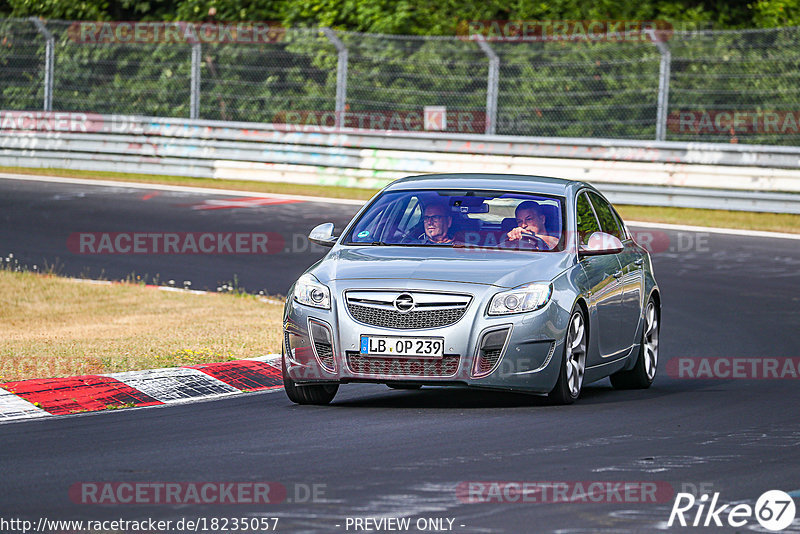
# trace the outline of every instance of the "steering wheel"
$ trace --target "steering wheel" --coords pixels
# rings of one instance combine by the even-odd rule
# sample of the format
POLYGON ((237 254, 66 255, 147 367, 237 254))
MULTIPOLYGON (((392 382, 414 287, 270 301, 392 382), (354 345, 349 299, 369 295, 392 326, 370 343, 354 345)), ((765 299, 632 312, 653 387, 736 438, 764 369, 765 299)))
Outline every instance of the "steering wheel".
POLYGON ((524 233, 519 240, 511 240, 506 236, 500 244, 503 248, 514 248, 538 250, 550 250, 550 248, 544 240, 532 233, 524 233), (522 246, 524 242, 526 245, 522 246))

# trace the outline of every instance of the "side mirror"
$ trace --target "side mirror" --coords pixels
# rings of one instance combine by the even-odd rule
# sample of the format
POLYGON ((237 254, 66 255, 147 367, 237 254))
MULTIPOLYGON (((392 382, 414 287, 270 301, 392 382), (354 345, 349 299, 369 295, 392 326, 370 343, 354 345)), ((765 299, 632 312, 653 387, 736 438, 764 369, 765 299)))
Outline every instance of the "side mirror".
POLYGON ((579 249, 579 256, 588 256, 614 254, 621 252, 624 248, 621 241, 616 237, 603 232, 594 232, 589 239, 587 245, 581 245, 579 249))
POLYGON ((314 227, 310 232, 308 237, 311 242, 328 247, 332 247, 336 242, 338 238, 333 236, 334 224, 330 222, 327 222, 314 227))

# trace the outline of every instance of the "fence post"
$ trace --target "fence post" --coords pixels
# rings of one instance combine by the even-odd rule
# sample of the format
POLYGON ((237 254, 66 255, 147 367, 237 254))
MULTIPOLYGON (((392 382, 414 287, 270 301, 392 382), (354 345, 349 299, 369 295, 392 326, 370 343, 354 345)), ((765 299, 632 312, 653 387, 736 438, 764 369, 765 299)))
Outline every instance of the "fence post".
POLYGON ((201 61, 201 43, 193 43, 191 53, 191 71, 190 94, 190 119, 199 119, 200 88, 201 86, 201 73, 200 69, 201 61))
POLYGON ((669 92, 671 61, 671 53, 669 48, 666 43, 659 37, 653 29, 648 29, 647 32, 655 44, 661 55, 659 73, 659 84, 657 104, 656 133, 656 141, 664 141, 666 137, 667 122, 669 101, 669 92))
POLYGON ((486 119, 485 134, 493 136, 496 132, 497 108, 499 77, 499 58, 492 48, 479 36, 476 42, 489 59, 489 65, 487 85, 486 119))
POLYGON ((321 30, 330 42, 336 47, 338 55, 337 68, 336 94, 335 107, 335 125, 338 129, 343 123, 347 91, 348 52, 344 44, 331 28, 323 27, 321 30))
POLYGON ((39 18, 30 16, 29 20, 33 22, 39 32, 42 34, 46 41, 45 54, 44 92, 44 98, 43 109, 47 112, 52 111, 53 89, 54 63, 54 37, 45 26, 39 18))

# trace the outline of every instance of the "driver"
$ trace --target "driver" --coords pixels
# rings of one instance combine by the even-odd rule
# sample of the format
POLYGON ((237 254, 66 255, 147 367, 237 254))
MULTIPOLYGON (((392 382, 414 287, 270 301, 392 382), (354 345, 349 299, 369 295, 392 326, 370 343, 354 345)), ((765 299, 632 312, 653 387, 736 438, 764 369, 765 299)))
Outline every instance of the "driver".
POLYGON ((545 215, 539 210, 539 204, 533 201, 523 201, 515 208, 515 215, 517 227, 511 230, 506 234, 509 241, 516 241, 526 237, 535 237, 541 239, 551 249, 557 245, 559 240, 558 237, 548 235, 545 228, 545 215))
POLYGON ((452 217, 448 214, 449 210, 447 204, 437 202, 426 205, 423 212, 424 233, 418 236, 418 240, 422 243, 426 244, 430 243, 435 244, 445 244, 453 242, 453 237, 451 233, 452 217))

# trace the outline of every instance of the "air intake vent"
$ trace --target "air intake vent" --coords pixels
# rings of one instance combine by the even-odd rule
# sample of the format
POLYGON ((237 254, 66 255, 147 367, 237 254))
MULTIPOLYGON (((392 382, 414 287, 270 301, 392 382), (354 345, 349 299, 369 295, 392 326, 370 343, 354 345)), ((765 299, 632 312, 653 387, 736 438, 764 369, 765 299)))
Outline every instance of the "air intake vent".
POLYGON ((413 377, 445 377, 454 376, 458 370, 461 356, 455 355, 446 355, 440 359, 431 359, 364 356, 357 352, 347 351, 347 363, 350 370, 356 374, 369 375, 413 377))
POLYGON ((358 322, 377 327, 403 330, 431 328, 438 328, 455 324, 463 317, 472 299, 469 295, 438 293, 418 291, 348 291, 346 295, 347 308, 353 318, 358 322))
POLYGON ((330 372, 334 372, 336 367, 333 346, 333 337, 329 326, 322 322, 313 319, 309 319, 309 330, 316 358, 324 369, 330 372))
POLYGON ((503 354, 511 328, 508 327, 498 329, 489 331, 484 333, 479 344, 478 352, 475 360, 473 372, 473 377, 482 377, 491 373, 498 365, 503 354))

